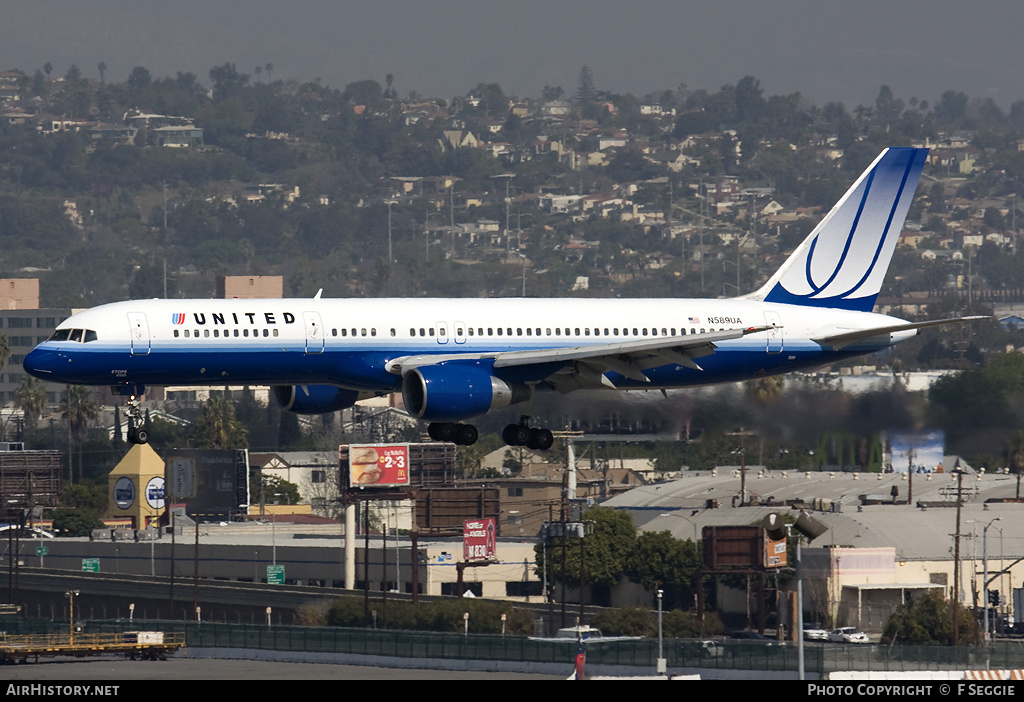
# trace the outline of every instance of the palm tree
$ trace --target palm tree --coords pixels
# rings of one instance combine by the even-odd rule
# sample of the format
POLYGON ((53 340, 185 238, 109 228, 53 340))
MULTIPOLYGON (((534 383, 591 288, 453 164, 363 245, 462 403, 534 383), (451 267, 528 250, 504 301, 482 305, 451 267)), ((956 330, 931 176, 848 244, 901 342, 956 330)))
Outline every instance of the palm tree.
POLYGON ((69 385, 66 390, 64 400, 60 403, 61 416, 68 422, 69 436, 69 478, 73 481, 73 468, 71 460, 71 441, 77 443, 79 451, 79 478, 83 473, 83 468, 81 451, 82 437, 90 422, 97 416, 98 408, 91 391, 88 387, 80 385, 69 385))
POLYGON ((1007 452, 1006 450, 1010 471, 1016 475, 1016 497, 1020 499, 1020 487, 1022 471, 1024 471, 1024 430, 1018 429, 1011 432, 1006 438, 1007 452))
POLYGON ((233 403, 223 396, 211 396, 195 423, 194 443, 197 448, 225 449, 248 448, 247 430, 241 421, 237 418, 233 403))
POLYGON ((0 333, 0 372, 6 364, 11 354, 11 351, 9 341, 6 335, 0 333))
POLYGON ((27 434, 34 438, 38 420, 42 412, 45 408, 47 396, 44 384, 38 379, 32 376, 24 375, 14 395, 15 406, 23 412, 27 434))

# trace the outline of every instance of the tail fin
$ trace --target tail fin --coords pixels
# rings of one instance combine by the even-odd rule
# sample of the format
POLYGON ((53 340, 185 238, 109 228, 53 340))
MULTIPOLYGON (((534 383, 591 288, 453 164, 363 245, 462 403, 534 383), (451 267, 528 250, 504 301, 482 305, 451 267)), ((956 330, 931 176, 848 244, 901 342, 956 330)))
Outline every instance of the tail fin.
POLYGON ((928 149, 890 148, 883 151, 765 285, 748 297, 763 301, 871 312, 873 308, 918 183, 928 149))

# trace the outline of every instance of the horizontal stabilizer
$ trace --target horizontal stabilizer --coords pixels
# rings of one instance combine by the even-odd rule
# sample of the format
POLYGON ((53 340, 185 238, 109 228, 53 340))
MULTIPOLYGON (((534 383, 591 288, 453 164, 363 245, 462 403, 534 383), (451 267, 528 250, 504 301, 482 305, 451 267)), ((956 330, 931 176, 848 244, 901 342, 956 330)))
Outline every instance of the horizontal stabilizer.
POLYGON ((991 318, 987 316, 967 316, 969 317, 951 318, 913 323, 908 323, 857 330, 817 337, 812 337, 813 341, 823 346, 827 346, 837 351, 863 340, 877 336, 906 331, 918 330, 924 328, 991 318))

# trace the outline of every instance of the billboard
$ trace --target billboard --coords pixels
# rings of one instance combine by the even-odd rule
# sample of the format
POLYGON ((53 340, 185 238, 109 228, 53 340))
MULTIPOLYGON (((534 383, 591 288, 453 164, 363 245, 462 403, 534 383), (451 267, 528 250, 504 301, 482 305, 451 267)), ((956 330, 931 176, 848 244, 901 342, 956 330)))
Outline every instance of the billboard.
POLYGON ((468 520, 464 522, 463 530, 464 562, 491 560, 496 559, 496 523, 494 519, 486 519, 468 520))
POLYGON ((348 452, 349 472, 348 487, 401 486, 409 486, 409 444, 374 444, 372 445, 351 445, 348 452))
POLYGON ((464 528, 464 523, 468 520, 491 519, 497 526, 500 513, 500 496, 498 488, 488 487, 476 487, 472 488, 430 488, 415 490, 415 505, 416 527, 419 531, 441 533, 455 533, 464 528))
POLYGON ((147 496, 156 501, 166 500, 174 504, 182 503, 186 504, 186 513, 191 516, 225 517, 245 509, 249 504, 248 450, 207 450, 175 449, 165 452, 165 480, 163 486, 147 486, 147 496))
POLYGON ((702 543, 704 550, 704 565, 712 570, 734 568, 778 568, 787 566, 787 542, 785 537, 775 540, 770 538, 763 527, 750 525, 738 526, 705 526, 702 530, 702 543))
POLYGON ((905 473, 910 469, 915 473, 931 473, 942 472, 942 466, 944 454, 944 433, 939 429, 930 431, 890 433, 890 458, 889 462, 892 472, 905 473))

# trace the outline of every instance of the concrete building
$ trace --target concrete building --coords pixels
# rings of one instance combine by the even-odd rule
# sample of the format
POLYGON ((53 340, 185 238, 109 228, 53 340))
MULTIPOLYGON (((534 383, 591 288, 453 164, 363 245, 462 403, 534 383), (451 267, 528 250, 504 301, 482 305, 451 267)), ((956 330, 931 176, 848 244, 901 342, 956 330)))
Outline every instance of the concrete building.
POLYGON ((868 631, 880 632, 895 607, 913 597, 937 589, 948 598, 958 597, 964 605, 982 607, 986 589, 999 591, 1001 601, 997 614, 1010 614, 1013 590, 1024 578, 1024 502, 1016 502, 1017 476, 967 472, 961 482, 959 584, 954 577, 957 475, 949 472, 914 475, 911 481, 906 473, 853 473, 760 471, 751 468, 743 481, 738 470, 684 473, 679 480, 640 487, 606 501, 604 506, 630 511, 640 531, 669 531, 679 539, 698 539, 704 526, 745 525, 757 523, 772 511, 797 516, 801 508, 829 529, 803 550, 809 581, 804 600, 805 619, 860 627, 868 631), (983 583, 986 559, 990 582, 983 583), (746 504, 739 507, 741 490, 746 494, 746 504))
POLYGON ((217 298, 230 299, 234 298, 243 299, 283 298, 283 276, 223 276, 217 281, 217 298))
MULTIPOLYGON (((8 288, 6 284, 13 281, 0 280, 0 290, 11 292, 13 296, 4 298, 0 295, 0 332, 7 336, 10 352, 6 365, 0 371, 0 405, 14 402, 14 394, 25 375, 21 364, 28 352, 51 335, 56 326, 75 311, 70 308, 38 308, 38 281, 36 281, 34 298, 30 291, 27 295, 23 287, 8 288)), ((47 404, 57 404, 65 388, 62 384, 45 383, 47 395, 47 404)))

